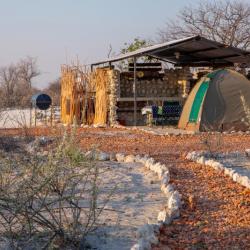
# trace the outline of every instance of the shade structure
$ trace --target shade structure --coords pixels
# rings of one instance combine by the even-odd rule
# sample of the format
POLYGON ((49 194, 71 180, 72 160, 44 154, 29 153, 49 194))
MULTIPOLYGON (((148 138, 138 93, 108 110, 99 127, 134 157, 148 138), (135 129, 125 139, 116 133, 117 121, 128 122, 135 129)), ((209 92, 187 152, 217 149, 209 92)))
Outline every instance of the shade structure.
POLYGON ((196 131, 228 131, 232 130, 237 131, 245 131, 249 129, 250 119, 250 81, 243 75, 235 71, 227 69, 221 69, 210 73, 200 79, 191 92, 184 106, 179 122, 178 128, 196 131))
POLYGON ((96 66, 102 64, 115 62, 130 58, 137 58, 143 56, 147 56, 159 59, 160 60, 171 63, 177 66, 186 66, 195 67, 204 66, 221 67, 232 66, 237 63, 244 65, 250 65, 250 52, 248 51, 226 45, 219 42, 215 41, 199 36, 192 36, 155 45, 139 49, 135 51, 123 54, 110 58, 93 63, 92 62, 92 66, 96 66))

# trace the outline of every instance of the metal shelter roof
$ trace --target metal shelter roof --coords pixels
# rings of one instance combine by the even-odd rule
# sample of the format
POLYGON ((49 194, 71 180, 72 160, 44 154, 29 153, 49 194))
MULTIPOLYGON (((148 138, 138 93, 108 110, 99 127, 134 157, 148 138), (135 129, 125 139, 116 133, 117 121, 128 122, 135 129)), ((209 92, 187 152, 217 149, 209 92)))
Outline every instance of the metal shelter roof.
POLYGON ((107 63, 111 63, 134 57, 148 56, 180 66, 195 66, 193 67, 202 66, 231 66, 235 63, 250 65, 250 51, 247 51, 233 47, 228 46, 224 44, 211 40, 205 38, 200 36, 193 36, 185 38, 151 46, 134 51, 101 61, 91 64, 94 66, 107 63))

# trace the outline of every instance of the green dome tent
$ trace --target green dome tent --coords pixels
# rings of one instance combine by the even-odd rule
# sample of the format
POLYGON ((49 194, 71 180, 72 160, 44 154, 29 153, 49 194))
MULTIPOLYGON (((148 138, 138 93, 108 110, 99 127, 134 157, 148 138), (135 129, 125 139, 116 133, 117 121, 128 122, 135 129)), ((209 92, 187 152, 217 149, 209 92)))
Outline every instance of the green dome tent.
POLYGON ((178 128, 196 131, 237 131, 241 130, 244 131, 249 129, 250 119, 250 82, 247 78, 235 71, 226 69, 221 69, 210 73, 201 79, 195 86, 188 97, 183 109, 179 122, 178 128))

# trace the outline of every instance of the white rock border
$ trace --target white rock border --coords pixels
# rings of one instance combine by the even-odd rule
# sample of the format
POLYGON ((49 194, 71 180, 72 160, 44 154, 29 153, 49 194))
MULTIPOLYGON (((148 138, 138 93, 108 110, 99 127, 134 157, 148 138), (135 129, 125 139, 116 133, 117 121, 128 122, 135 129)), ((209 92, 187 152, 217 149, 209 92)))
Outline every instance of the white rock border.
POLYGON ((180 217, 181 197, 180 193, 174 189, 174 188, 170 183, 170 172, 166 165, 157 162, 152 158, 148 156, 132 155, 133 154, 127 155, 120 153, 115 154, 114 158, 113 154, 109 154, 99 151, 89 151, 85 153, 86 157, 91 157, 97 160, 103 161, 108 160, 112 160, 114 159, 118 162, 132 163, 134 162, 138 163, 142 163, 147 169, 152 171, 157 174, 161 182, 160 190, 163 192, 166 197, 166 204, 163 210, 159 211, 157 219, 155 224, 145 224, 138 229, 136 235, 137 243, 132 246, 130 250, 150 250, 152 244, 157 244, 159 235, 160 229, 163 225, 170 225, 174 219, 180 217))
MULTIPOLYGON (((245 187, 250 189, 250 178, 249 178, 238 173, 236 171, 229 167, 227 167, 221 163, 210 157, 209 158, 209 153, 205 152, 200 152, 194 151, 189 153, 188 153, 186 157, 187 160, 190 160, 200 164, 203 165, 209 166, 218 171, 221 171, 226 175, 232 178, 233 180, 234 181, 240 184, 245 187)), ((246 149, 245 152, 246 156, 247 155, 250 153, 250 149, 246 149)), ((235 152, 236 155, 240 153, 239 152, 235 152)))

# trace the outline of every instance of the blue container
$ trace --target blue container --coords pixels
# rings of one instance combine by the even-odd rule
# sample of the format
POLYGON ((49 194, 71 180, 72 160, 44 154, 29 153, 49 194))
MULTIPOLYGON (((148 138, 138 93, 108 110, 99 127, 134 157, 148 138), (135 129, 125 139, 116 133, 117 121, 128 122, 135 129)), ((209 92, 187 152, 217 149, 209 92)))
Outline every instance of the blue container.
POLYGON ((52 101, 52 100, 50 96, 46 94, 42 94, 44 93, 40 94, 37 94, 33 96, 32 97, 32 103, 33 107, 35 107, 41 110, 45 110, 49 109, 50 105, 51 107, 52 101))

